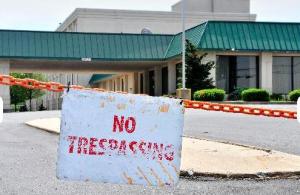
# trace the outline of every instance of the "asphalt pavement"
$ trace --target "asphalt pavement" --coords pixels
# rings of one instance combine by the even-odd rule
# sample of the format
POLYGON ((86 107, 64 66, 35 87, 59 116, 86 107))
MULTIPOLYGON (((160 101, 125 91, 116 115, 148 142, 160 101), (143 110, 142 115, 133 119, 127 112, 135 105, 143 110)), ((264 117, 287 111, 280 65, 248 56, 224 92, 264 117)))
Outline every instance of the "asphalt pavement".
POLYGON ((249 145, 263 148, 276 150, 292 154, 300 155, 300 125, 297 120, 280 118, 271 118, 263 116, 251 116, 243 114, 230 113, 207 111, 203 111, 190 109, 186 112, 185 119, 185 127, 184 134, 189 136, 213 140, 226 141, 234 143, 249 145))
MULTIPOLYGON (((174 188, 162 188, 135 186, 96 183, 72 182, 66 182, 57 180, 55 176, 57 152, 58 136, 25 125, 24 122, 30 120, 38 118, 55 117, 59 116, 59 112, 47 112, 21 113, 13 113, 5 114, 4 122, 0 126, 0 194, 96 194, 200 194, 300 194, 300 180, 274 180, 266 181, 244 180, 229 180, 209 178, 181 178, 179 185, 174 188)), ((228 116, 228 118, 221 113, 211 113, 204 111, 198 111, 188 110, 186 116, 186 128, 185 133, 190 135, 217 139, 232 140, 236 139, 240 142, 244 142, 251 137, 269 137, 266 135, 260 135, 263 130, 259 131, 252 130, 253 134, 242 131, 243 125, 237 125, 233 128, 225 127, 233 132, 224 133, 223 136, 217 134, 222 131, 225 132, 225 128, 211 128, 218 127, 217 122, 223 126, 235 122, 245 122, 256 127, 261 126, 258 124, 267 119, 259 119, 258 122, 256 117, 242 116, 236 118, 228 116), (236 132, 240 135, 247 135, 247 137, 238 139, 239 136, 232 137, 236 132), (250 117, 248 120, 244 117, 250 117), (200 128, 197 129, 198 124, 200 128)), ((291 135, 280 133, 286 138, 278 137, 278 140, 283 141, 290 139, 292 144, 296 135, 300 134, 299 130, 291 135)), ((279 129, 288 130, 290 126, 286 127, 283 125, 292 123, 293 122, 276 122, 281 125, 278 130, 274 129, 277 137, 279 129)), ((266 140, 267 146, 284 147, 284 144, 273 144, 272 139, 266 140)), ((299 148, 294 143, 286 150, 299 152, 299 148)), ((271 126, 264 126, 269 132, 277 125, 272 125, 272 122, 268 122, 271 126)), ((263 144, 262 139, 257 139, 261 141, 252 142, 248 140, 249 143, 263 144)), ((291 129, 287 132, 291 133, 291 129)))

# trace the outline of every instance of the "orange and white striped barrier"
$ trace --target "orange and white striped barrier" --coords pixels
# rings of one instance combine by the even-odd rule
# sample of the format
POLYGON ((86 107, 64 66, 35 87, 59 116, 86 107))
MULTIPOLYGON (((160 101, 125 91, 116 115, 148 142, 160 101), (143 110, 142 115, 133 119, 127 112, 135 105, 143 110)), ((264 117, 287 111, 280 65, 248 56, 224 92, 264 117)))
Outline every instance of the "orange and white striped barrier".
MULTIPOLYGON (((194 101, 188 100, 184 100, 184 104, 186 108, 200 109, 210 111, 218 111, 236 113, 240 113, 249 115, 253 115, 271 117, 282 118, 293 119, 297 119, 297 112, 292 111, 275 109, 259 108, 251 107, 247 106, 233 105, 214 103, 194 101)), ((22 86, 29 89, 38 89, 51 91, 58 92, 63 92, 65 88, 69 87, 70 89, 85 90, 103 92, 107 91, 99 88, 86 88, 82 86, 78 86, 74 85, 68 86, 58 83, 54 82, 43 82, 32 79, 21 79, 6 75, 0 75, 0 85, 8 85, 12 86, 15 85, 22 86)), ((113 92, 116 93, 126 94, 126 92, 113 92)))
POLYGON ((274 117, 278 118, 278 117, 290 119, 297 119, 297 112, 290 111, 284 110, 274 109, 258 108, 246 106, 237 105, 233 105, 216 103, 204 102, 196 101, 184 100, 185 107, 187 108, 200 109, 210 111, 217 111, 235 113, 240 113, 244 114, 261 116, 274 117))

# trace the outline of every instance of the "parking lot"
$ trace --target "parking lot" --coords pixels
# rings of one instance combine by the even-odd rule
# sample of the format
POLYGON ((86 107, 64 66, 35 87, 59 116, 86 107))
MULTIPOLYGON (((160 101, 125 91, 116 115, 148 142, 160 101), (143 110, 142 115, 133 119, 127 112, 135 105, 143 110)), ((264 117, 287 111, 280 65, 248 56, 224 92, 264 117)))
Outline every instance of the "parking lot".
MULTIPOLYGON (((259 181, 253 180, 232 180, 200 177, 198 178, 181 178, 178 186, 174 188, 161 188, 107 184, 98 183, 68 182, 60 181, 56 179, 56 165, 58 136, 33 128, 26 126, 24 122, 33 119, 40 118, 57 117, 61 113, 57 111, 46 111, 44 112, 20 113, 13 113, 5 114, 5 118, 0 127, 0 152, 1 156, 0 161, 0 194, 100 194, 155 194, 221 194, 293 194, 300 193, 300 181, 296 179, 259 181)), ((295 120, 259 118, 255 116, 239 115, 193 110, 187 110, 185 119, 185 134, 191 136, 215 140, 220 140, 265 147, 296 154, 300 154, 300 150, 296 143, 299 138, 299 127, 295 120)))

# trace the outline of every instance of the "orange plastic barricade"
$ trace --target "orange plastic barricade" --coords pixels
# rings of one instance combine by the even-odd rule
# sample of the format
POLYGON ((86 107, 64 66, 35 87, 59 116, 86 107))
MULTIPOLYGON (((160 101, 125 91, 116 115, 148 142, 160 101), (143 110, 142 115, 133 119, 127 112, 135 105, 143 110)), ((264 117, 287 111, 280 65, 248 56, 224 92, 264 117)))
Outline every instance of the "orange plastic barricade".
MULTIPOLYGON (((184 104, 185 108, 202 109, 202 110, 213 111, 229 112, 234 113, 238 113, 252 115, 263 116, 292 119, 300 119, 299 112, 297 118, 297 112, 288 111, 284 110, 275 110, 262 108, 248 107, 232 105, 206 102, 196 101, 184 100, 184 104)), ((107 92, 106 90, 97 88, 86 88, 82 86, 74 86, 76 85, 66 86, 59 83, 51 82, 43 82, 31 79, 21 79, 6 75, 0 75, 0 85, 12 85, 10 86, 16 85, 31 89, 39 89, 51 91, 56 92, 63 92, 64 88, 67 88, 77 90, 93 91, 102 92, 107 92)), ((125 92, 113 92, 115 93, 124 94, 128 94, 125 92)), ((299 108, 299 102, 298 105, 299 108)))

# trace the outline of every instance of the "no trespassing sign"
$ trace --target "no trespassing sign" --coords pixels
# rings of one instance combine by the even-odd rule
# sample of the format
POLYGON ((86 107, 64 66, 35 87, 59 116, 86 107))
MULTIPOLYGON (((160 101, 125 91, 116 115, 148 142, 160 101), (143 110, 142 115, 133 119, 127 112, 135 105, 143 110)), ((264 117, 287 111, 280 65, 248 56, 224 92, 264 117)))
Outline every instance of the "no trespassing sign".
POLYGON ((180 100, 160 97, 154 97, 129 94, 124 94, 109 92, 102 92, 71 90, 64 96, 62 111, 61 132, 58 154, 57 178, 67 180, 95 181, 124 184, 135 184, 161 186, 168 185, 174 185, 178 182, 179 178, 183 124, 184 107, 180 104, 180 100))

